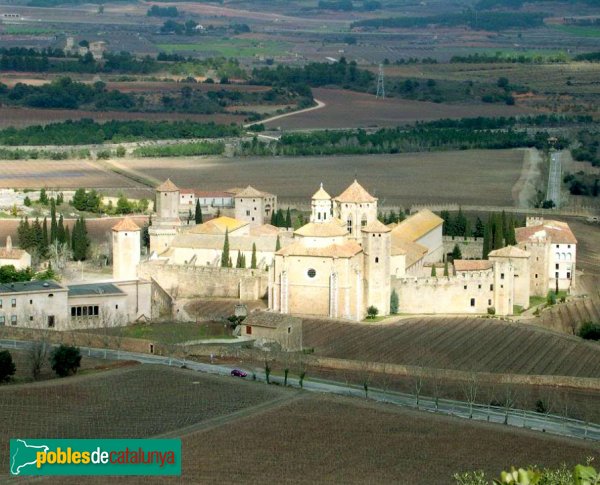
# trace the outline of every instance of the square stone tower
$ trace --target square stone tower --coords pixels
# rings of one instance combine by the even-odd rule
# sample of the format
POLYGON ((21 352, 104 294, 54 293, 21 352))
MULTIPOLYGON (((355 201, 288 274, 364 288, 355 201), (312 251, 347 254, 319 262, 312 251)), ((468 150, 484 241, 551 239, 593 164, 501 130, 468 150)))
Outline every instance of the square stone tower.
POLYGON ((112 229, 113 263, 113 278, 118 281, 137 280, 137 269, 140 262, 140 243, 141 231, 139 226, 130 218, 126 217, 116 224, 112 229))
POLYGON ((391 281, 391 229, 386 226, 379 221, 376 220, 361 228, 362 238, 362 244, 364 255, 364 276, 365 280, 364 287, 366 308, 372 305, 378 309, 380 315, 388 315, 390 311, 391 281))
POLYGON ((181 221, 179 215, 180 189, 168 179, 156 189, 156 201, 155 208, 157 216, 153 221, 149 229, 150 243, 150 251, 155 252, 159 254, 168 249, 172 241, 176 235, 181 225, 181 221))

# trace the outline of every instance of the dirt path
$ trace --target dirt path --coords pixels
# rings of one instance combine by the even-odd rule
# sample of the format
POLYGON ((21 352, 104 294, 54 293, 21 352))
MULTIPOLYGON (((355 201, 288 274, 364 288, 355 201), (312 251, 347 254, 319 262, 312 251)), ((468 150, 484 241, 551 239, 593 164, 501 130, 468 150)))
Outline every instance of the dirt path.
POLYGON ((323 108, 327 105, 318 99, 313 99, 318 105, 310 107, 302 110, 296 111, 274 116, 266 119, 251 123, 243 125, 244 128, 248 128, 255 125, 260 124, 264 124, 283 118, 309 112, 323 108))
POLYGON ((537 150, 533 148, 524 150, 523 165, 521 174, 518 180, 512 189, 512 198, 518 208, 527 208, 531 207, 530 201, 534 198, 541 181, 541 172, 540 167, 542 159, 537 150))

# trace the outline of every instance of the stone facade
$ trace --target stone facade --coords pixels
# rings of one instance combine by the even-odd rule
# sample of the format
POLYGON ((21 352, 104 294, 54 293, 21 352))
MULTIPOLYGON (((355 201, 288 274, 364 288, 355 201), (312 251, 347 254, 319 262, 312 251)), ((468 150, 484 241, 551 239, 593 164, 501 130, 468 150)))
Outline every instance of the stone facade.
POLYGON ((275 195, 259 191, 250 186, 236 193, 234 197, 235 213, 235 219, 247 222, 254 226, 260 226, 269 223, 272 215, 277 209, 277 198, 275 195))

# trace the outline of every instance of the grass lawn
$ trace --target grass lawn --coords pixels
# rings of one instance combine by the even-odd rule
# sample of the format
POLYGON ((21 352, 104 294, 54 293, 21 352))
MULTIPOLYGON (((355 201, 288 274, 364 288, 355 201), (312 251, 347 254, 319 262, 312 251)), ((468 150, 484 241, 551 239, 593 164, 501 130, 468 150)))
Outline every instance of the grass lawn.
POLYGON ((225 57, 253 57, 257 55, 272 56, 282 55, 286 52, 288 45, 283 42, 265 41, 263 40, 231 38, 233 39, 224 39, 214 40, 200 39, 197 43, 191 44, 157 44, 157 48, 168 53, 186 51, 193 51, 214 52, 225 57))
POLYGON ((108 331, 109 334, 124 337, 150 340, 161 343, 179 343, 192 340, 211 339, 233 339, 229 327, 225 327, 220 323, 196 323, 170 322, 166 323, 142 324, 112 328, 107 330, 101 329, 94 332, 101 333, 108 331))
POLYGON ((546 297, 536 296, 531 296, 529 300, 529 308, 540 305, 546 302, 546 297))

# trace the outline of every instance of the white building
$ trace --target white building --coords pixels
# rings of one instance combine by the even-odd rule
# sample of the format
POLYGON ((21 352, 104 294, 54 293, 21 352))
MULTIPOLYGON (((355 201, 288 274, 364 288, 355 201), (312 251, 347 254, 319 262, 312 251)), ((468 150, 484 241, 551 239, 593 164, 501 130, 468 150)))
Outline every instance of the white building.
POLYGON ((27 251, 13 247, 11 237, 7 235, 6 245, 4 248, 0 248, 0 266, 11 265, 15 267, 15 269, 20 270, 25 269, 31 266, 31 255, 27 251))

